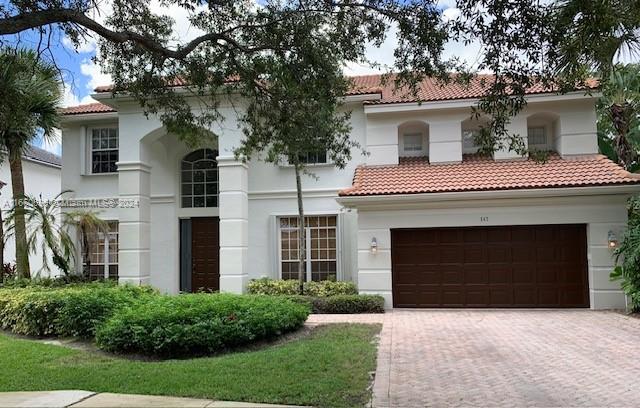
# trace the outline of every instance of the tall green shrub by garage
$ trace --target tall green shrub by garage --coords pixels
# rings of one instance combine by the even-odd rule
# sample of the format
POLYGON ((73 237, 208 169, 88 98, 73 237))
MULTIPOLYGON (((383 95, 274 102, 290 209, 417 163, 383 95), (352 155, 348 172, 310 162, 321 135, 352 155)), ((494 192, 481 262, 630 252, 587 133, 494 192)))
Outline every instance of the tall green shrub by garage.
POLYGON ((629 202, 628 226, 619 246, 615 249, 616 267, 610 276, 613 281, 620 281, 622 289, 628 297, 632 312, 640 312, 640 197, 634 197, 629 202))
POLYGON ((171 296, 157 296, 149 301, 118 311, 99 328, 96 334, 96 340, 99 347, 105 351, 167 356, 185 356, 210 354, 223 349, 277 336, 294 330, 302 326, 309 313, 309 308, 281 297, 221 294, 202 294, 171 296))

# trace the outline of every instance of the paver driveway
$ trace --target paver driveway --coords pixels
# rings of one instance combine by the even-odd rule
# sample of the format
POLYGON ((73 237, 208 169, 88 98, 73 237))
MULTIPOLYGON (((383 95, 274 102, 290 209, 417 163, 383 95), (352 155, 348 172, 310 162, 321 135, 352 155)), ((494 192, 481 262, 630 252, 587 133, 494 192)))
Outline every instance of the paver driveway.
MULTIPOLYGON (((573 310, 396 310, 378 318, 385 322, 381 336, 374 393, 374 405, 379 407, 468 406, 640 406, 640 320, 613 312, 573 310)), ((377 320, 370 315, 341 318, 345 320, 371 322, 377 320)), ((332 317, 312 316, 312 321, 321 321, 332 317)))

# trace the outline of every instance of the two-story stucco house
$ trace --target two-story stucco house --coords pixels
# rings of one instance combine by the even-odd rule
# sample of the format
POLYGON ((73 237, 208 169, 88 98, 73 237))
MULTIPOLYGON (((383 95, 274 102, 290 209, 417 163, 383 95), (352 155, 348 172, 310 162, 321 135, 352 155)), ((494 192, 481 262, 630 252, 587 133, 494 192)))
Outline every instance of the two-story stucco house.
MULTIPOLYGON (((344 170, 336 170, 321 153, 307 157, 318 179, 306 178, 303 183, 306 214, 306 278, 354 280, 361 292, 383 294, 389 307, 623 307, 626 301, 617 283, 608 281, 613 262, 611 247, 626 226, 626 198, 640 190, 640 180, 597 153, 595 98, 580 92, 559 95, 536 88, 530 90, 527 108, 511 121, 510 128, 535 149, 553 151, 543 165, 502 150, 490 158, 477 156, 473 136, 481 122, 471 117, 471 109, 483 92, 479 83, 465 89, 453 84, 443 88, 426 79, 419 90, 420 104, 411 96, 381 85, 379 75, 354 77, 355 87, 346 98, 346 109, 352 110, 352 135, 370 154, 357 154, 344 170)), ((203 288, 242 293, 251 278, 293 278, 297 277, 297 212, 293 168, 252 161, 245 165, 232 155, 242 136, 235 108, 221 106, 225 120, 214 130, 219 136, 217 145, 192 151, 166 131, 156 117, 146 118, 141 108, 125 96, 112 97, 109 87, 99 88, 94 96, 100 103, 66 109, 63 133, 63 189, 72 189, 78 199, 120 199, 119 207, 102 209, 101 216, 112 222, 112 234, 99 240, 93 252, 95 276, 117 276, 121 282, 149 283, 167 292, 189 291, 203 288)))

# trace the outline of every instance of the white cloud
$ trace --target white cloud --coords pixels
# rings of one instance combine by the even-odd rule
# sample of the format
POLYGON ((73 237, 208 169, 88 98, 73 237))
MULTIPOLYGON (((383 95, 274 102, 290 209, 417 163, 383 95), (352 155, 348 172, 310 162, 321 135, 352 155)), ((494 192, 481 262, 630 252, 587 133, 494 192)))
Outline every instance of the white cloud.
POLYGON ((111 75, 103 73, 100 66, 96 65, 93 60, 89 59, 84 59, 80 65, 80 72, 84 75, 89 77, 87 84, 87 88, 91 93, 97 87, 103 85, 108 85, 112 82, 111 75))
POLYGON ((96 51, 97 45, 95 38, 88 36, 80 42, 80 44, 76 48, 68 36, 64 35, 62 42, 65 47, 71 50, 75 50, 79 53, 92 53, 96 51))

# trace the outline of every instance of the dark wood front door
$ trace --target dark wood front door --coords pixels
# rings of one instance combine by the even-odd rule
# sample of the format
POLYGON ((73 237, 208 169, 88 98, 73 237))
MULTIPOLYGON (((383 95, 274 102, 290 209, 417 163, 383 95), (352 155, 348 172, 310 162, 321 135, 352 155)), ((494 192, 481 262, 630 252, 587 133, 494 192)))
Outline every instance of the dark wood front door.
POLYGON ((203 290, 208 291, 215 291, 219 290, 219 217, 207 217, 205 218, 191 218, 191 291, 195 292, 203 290))
POLYGON ((510 226, 451 228, 397 229, 391 230, 392 248, 393 307, 464 307, 589 307, 586 243, 586 225, 537 225, 533 226, 510 226))

